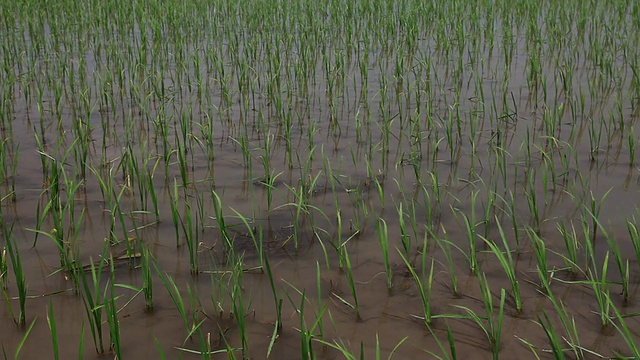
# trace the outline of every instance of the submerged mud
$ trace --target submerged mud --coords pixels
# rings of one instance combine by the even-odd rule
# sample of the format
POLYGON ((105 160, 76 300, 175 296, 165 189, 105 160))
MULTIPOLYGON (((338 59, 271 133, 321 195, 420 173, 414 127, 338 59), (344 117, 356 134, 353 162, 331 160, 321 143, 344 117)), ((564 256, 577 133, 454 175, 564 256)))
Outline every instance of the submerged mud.
POLYGON ((325 358, 390 356, 397 358, 450 357, 452 348, 463 358, 544 356, 554 347, 553 332, 566 356, 634 356, 630 342, 637 340, 640 237, 636 223, 640 176, 636 159, 638 88, 638 25, 627 12, 637 12, 637 5, 482 2, 476 4, 403 2, 299 2, 155 4, 66 3, 45 13, 34 0, 23 7, 6 4, 3 43, 0 206, 4 252, 11 243, 19 255, 26 286, 25 324, 12 325, 20 312, 19 273, 10 253, 4 259, 1 343, 9 357, 18 352, 25 358, 120 356, 124 358, 163 357, 325 358))

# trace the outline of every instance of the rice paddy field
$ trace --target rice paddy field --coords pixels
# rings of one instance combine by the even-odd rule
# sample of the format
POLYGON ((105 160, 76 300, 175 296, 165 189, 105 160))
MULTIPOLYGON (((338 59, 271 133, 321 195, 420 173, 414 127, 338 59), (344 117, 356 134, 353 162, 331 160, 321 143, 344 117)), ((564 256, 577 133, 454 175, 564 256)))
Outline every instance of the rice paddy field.
POLYGON ((4 358, 329 359, 487 358, 560 359, 640 358, 640 145, 640 1, 431 0, 240 0, 232 1, 0 0, 0 345, 4 358))

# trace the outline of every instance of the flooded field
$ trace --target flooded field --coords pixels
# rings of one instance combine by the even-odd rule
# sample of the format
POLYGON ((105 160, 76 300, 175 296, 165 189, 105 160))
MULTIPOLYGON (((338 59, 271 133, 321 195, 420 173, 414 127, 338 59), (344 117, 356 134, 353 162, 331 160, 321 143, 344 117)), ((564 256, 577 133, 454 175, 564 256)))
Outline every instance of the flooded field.
POLYGON ((0 345, 6 358, 142 358, 335 359, 640 358, 640 210, 640 130, 636 130, 640 98, 640 3, 635 1, 377 0, 144 1, 86 0, 0 2, 0 289, 0 345))

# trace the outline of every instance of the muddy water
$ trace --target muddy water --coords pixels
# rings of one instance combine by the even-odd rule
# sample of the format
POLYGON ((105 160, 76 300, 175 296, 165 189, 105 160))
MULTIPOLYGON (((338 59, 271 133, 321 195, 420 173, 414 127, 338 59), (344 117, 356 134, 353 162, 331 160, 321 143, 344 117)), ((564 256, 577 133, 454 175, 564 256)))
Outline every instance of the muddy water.
MULTIPOLYGON (((541 354, 551 346, 536 320, 546 312, 555 328, 564 335, 556 309, 539 290, 536 259, 525 228, 536 228, 548 248, 548 268, 553 271, 552 292, 574 319, 582 347, 606 356, 629 353, 623 338, 612 326, 601 329, 593 288, 586 281, 585 240, 581 223, 595 198, 601 227, 592 241, 599 272, 610 246, 606 236, 617 243, 630 268, 628 301, 621 297, 621 276, 610 254, 608 274, 612 302, 623 314, 638 312, 638 262, 625 223, 635 215, 640 177, 635 163, 630 165, 628 138, 637 115, 629 62, 613 59, 614 71, 608 79, 603 65, 580 53, 571 67, 557 63, 552 47, 545 48, 537 87, 530 78, 531 40, 514 25, 512 62, 506 64, 504 47, 463 47, 462 55, 424 37, 395 74, 395 49, 371 42, 351 49, 327 40, 325 58, 318 49, 301 74, 292 62, 271 68, 267 58, 242 58, 252 66, 245 83, 236 53, 213 52, 224 60, 220 70, 198 43, 181 48, 173 42, 164 69, 149 56, 148 69, 136 74, 134 60, 123 55, 125 65, 109 64, 109 56, 87 51, 85 72, 90 106, 88 112, 70 86, 57 107, 55 86, 44 83, 61 77, 40 60, 19 65, 31 70, 9 88, 10 120, 1 128, 7 167, 17 156, 16 171, 5 170, 1 191, 4 224, 14 224, 12 238, 18 246, 28 287, 27 323, 36 322, 20 354, 25 358, 50 358, 53 354, 46 308, 54 309, 61 357, 97 358, 85 307, 68 273, 60 270, 60 253, 50 237, 33 232, 51 195, 51 173, 44 172, 36 136, 67 177, 61 188, 67 239, 76 251, 76 262, 84 266, 98 259, 105 248, 116 257, 127 250, 127 240, 148 245, 159 272, 153 272, 153 312, 145 311, 143 297, 129 288, 142 286, 141 260, 117 262, 114 275, 115 291, 123 358, 196 358, 183 349, 202 350, 197 336, 191 338, 159 274, 171 276, 199 326, 212 351, 242 347, 242 332, 247 336, 246 357, 266 357, 276 316, 270 282, 249 232, 253 230, 272 268, 277 297, 282 298, 282 329, 271 351, 271 358, 301 358, 301 330, 314 333, 313 354, 319 358, 341 358, 340 352, 317 339, 373 358, 378 340, 383 357, 395 350, 395 358, 421 358, 447 351, 447 329, 451 330, 460 357, 484 359, 492 356, 487 337, 465 310, 486 314, 477 276, 470 272, 466 254, 469 242, 463 220, 475 216, 479 267, 489 283, 496 312, 503 287, 507 294, 500 350, 502 357, 533 357, 528 343, 541 354), (397 250, 403 248, 398 210, 401 203, 410 242, 408 259, 423 279, 433 266, 433 282, 429 302, 434 318, 430 332, 420 317, 424 316, 419 290, 397 250), (518 314, 507 276, 479 234, 501 246, 499 223, 513 252, 524 308, 518 314), (219 196, 235 254, 242 260, 241 292, 245 328, 241 327, 233 306, 233 264, 219 226, 212 190, 219 196), (560 224, 577 232, 581 273, 569 275, 560 224), (387 224, 393 287, 389 292, 376 226, 381 218, 387 224), (346 242, 358 301, 359 315, 348 304, 356 303, 336 249, 339 239, 346 242), (451 270, 433 235, 449 241, 460 294, 452 293, 451 270), (185 225, 188 214, 197 219, 189 232, 173 221, 171 203, 177 187, 179 215, 185 225), (197 238, 198 274, 191 274, 187 234, 197 238), (100 179, 112 179, 119 206, 100 189, 100 179), (87 143, 86 178, 79 176, 83 162, 75 155, 87 143), (300 191, 310 206, 296 221, 300 191), (91 129, 86 140, 75 126, 79 118, 91 129), (567 88, 558 78, 570 69, 574 74, 567 88), (124 83, 109 66, 123 66, 124 83), (266 159, 273 186, 264 185, 266 159), (149 191, 151 183, 156 194, 158 218, 149 191), (139 189, 145 170, 154 177, 139 189), (534 215, 529 202, 534 193, 538 216, 534 215), (35 94, 39 85, 44 87, 42 104, 35 94), (181 172, 180 149, 184 149, 185 172, 181 172), (131 156, 137 160, 137 168, 129 167, 131 156), (180 55, 193 60, 178 64, 180 55), (247 218, 249 230, 236 215, 247 218), (194 59, 208 66, 197 69, 194 59)), ((0 306, 0 342, 11 355, 25 334, 25 327, 14 326, 10 309, 18 310, 16 283, 9 269, 7 300, 0 306)), ((45 215, 40 228, 49 233, 54 226, 52 214, 45 215)), ((102 324, 105 347, 109 349, 109 325, 102 324)), ((104 272, 99 288, 106 289, 111 274, 104 272)), ((640 326, 634 316, 626 319, 630 330, 640 326)), ((70 65, 81 60, 72 51, 66 59, 70 65)), ((262 44, 259 57, 274 50, 262 44)), ((510 41, 496 34, 495 44, 510 41)))

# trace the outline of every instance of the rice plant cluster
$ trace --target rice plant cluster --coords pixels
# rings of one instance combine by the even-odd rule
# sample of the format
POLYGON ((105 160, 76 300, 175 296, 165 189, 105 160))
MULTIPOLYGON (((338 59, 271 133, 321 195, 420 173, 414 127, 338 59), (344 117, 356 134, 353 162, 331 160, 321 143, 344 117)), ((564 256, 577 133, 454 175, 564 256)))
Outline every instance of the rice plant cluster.
POLYGON ((0 319, 0 344, 5 358, 214 358, 439 358, 640 358, 640 229, 640 170, 635 132, 640 108, 640 3, 632 0, 595 1, 249 0, 228 1, 0 0, 0 319))

